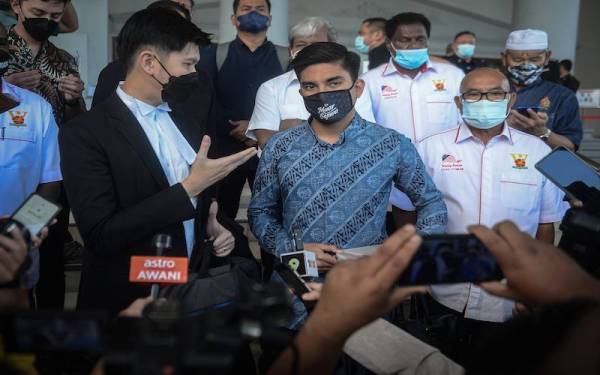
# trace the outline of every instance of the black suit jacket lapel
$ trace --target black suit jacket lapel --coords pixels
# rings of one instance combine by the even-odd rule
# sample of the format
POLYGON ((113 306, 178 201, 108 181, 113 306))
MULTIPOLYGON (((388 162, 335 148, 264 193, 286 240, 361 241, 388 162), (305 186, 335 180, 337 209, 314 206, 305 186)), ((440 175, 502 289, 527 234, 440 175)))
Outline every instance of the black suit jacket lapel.
POLYGON ((155 153, 142 127, 126 105, 122 101, 115 92, 107 100, 107 105, 110 111, 109 115, 114 125, 124 136, 128 141, 147 167, 158 184, 163 188, 169 187, 169 183, 158 158, 155 153))

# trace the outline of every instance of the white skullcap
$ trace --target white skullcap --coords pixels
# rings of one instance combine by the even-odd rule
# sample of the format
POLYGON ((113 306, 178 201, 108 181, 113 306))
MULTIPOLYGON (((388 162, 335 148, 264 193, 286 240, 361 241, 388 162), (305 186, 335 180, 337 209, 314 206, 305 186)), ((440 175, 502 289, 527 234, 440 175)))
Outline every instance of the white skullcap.
POLYGON ((545 31, 530 29, 526 29, 524 30, 517 30, 510 33, 507 39, 505 47, 508 50, 544 50, 548 49, 548 36, 545 31))

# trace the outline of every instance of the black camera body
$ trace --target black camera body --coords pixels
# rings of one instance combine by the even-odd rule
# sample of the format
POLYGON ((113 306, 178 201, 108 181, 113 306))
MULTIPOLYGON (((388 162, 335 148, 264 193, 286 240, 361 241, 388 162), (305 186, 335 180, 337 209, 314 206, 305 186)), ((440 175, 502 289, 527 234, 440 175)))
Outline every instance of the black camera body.
POLYGON ((600 278, 600 191, 594 188, 586 187, 584 207, 580 209, 569 209, 561 222, 560 229, 563 233, 559 246, 562 249, 578 262, 584 269, 595 277, 600 278))

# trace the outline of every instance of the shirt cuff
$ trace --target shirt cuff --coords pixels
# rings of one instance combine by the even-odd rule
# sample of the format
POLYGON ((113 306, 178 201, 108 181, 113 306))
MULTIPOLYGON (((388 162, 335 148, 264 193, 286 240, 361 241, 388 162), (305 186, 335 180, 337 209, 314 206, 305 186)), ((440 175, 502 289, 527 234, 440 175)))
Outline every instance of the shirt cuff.
POLYGON ((40 180, 40 184, 47 183, 62 181, 63 179, 62 175, 60 171, 53 171, 51 172, 47 172, 43 173, 41 178, 40 180))

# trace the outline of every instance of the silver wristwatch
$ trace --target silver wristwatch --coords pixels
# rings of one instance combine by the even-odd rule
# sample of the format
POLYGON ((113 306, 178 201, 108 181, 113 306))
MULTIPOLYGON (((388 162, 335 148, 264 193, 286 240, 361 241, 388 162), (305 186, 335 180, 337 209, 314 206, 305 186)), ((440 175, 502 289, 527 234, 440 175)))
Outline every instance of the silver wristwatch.
POLYGON ((549 129, 547 129, 545 133, 539 136, 540 139, 544 140, 544 141, 548 139, 552 133, 553 132, 549 129))

